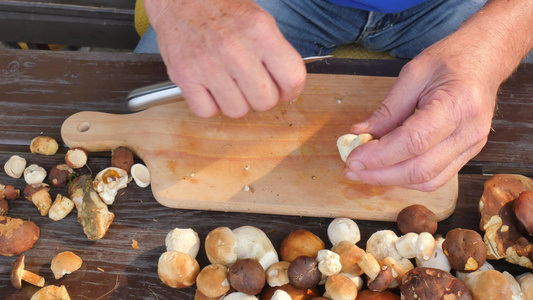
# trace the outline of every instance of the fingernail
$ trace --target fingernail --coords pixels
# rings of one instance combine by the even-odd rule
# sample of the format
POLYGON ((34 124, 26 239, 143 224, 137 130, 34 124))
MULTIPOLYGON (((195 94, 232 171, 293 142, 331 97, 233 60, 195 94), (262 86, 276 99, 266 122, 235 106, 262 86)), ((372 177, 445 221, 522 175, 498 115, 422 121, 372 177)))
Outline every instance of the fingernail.
POLYGON ((369 125, 370 125, 368 121, 364 121, 364 122, 359 123, 352 126, 351 130, 355 132, 362 132, 366 131, 369 127, 369 125))
POLYGON ((357 161, 351 161, 348 166, 350 170, 355 171, 361 171, 365 169, 365 167, 361 162, 357 161))
POLYGON ((347 172, 345 175, 347 179, 355 181, 360 181, 360 180, 359 176, 352 172, 347 172))

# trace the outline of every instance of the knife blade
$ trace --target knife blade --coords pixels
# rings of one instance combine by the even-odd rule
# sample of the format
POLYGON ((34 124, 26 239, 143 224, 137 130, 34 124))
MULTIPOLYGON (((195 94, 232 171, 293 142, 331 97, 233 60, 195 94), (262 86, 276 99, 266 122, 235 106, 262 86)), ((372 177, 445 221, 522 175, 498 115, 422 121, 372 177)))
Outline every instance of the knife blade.
MULTIPOLYGON (((140 111, 157 105, 161 105, 184 100, 181 89, 170 81, 163 82, 146 86, 136 89, 130 92, 127 97, 129 109, 133 111, 140 111)), ((332 55, 328 55, 324 56, 315 56, 302 58, 306 64, 322 60, 326 58, 332 57, 332 55)))

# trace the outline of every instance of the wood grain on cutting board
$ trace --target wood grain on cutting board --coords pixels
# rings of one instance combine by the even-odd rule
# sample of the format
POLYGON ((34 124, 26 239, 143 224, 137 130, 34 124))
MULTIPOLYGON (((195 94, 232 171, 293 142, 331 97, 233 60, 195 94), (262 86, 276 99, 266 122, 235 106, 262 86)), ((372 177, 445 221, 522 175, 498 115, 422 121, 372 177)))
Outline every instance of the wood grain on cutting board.
POLYGON ((94 112, 80 112, 69 117, 62 125, 62 139, 70 147, 82 147, 89 151, 107 151, 123 145, 135 152, 151 170, 153 196, 163 205, 174 208, 328 217, 349 217, 355 219, 393 221, 403 207, 417 203, 423 204, 435 212, 439 220, 447 218, 454 211, 458 190, 457 176, 437 191, 429 193, 388 186, 374 186, 346 180, 342 172, 344 164, 340 158, 336 145, 337 138, 348 132, 351 125, 368 117, 384 97, 396 78, 340 75, 308 74, 306 86, 301 96, 290 103, 282 103, 268 112, 251 112, 243 118, 235 119, 219 116, 207 119, 197 117, 190 113, 185 102, 173 103, 126 115, 117 115, 94 112))

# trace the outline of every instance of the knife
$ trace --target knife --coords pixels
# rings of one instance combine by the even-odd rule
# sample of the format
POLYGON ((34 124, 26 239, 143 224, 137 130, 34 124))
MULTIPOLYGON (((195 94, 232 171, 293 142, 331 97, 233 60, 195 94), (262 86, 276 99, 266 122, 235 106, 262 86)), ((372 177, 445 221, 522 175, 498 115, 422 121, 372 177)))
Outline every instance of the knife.
MULTIPOLYGON (((170 81, 166 81, 159 83, 150 85, 136 89, 130 92, 127 97, 129 109, 133 111, 140 111, 157 105, 161 105, 184 100, 181 89, 170 81)), ((305 64, 322 60, 326 58, 332 57, 332 55, 327 55, 325 56, 315 56, 302 58, 305 64)))

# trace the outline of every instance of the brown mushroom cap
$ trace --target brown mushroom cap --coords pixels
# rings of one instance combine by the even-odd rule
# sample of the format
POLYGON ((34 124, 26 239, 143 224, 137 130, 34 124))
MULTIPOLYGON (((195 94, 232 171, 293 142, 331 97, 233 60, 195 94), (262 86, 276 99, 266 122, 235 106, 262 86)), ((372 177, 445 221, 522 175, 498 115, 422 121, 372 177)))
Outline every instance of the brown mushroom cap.
POLYGON ((40 230, 33 222, 20 219, 3 216, 0 216, 0 255, 7 256, 16 256, 32 248, 34 244, 39 238, 40 234, 40 230))
POLYGON ((447 256, 451 266, 455 270, 461 272, 472 272, 476 270, 486 262, 486 247, 480 234, 473 230, 457 228, 452 230, 447 233, 445 240, 442 245, 443 252, 447 256))
POLYGON ((52 285, 50 285, 43 288, 38 291, 32 296, 30 300, 70 300, 70 298, 65 286, 61 285, 60 287, 52 285))
POLYGON ((438 225, 436 216, 433 212, 423 205, 416 204, 406 207, 400 211, 397 217, 397 225, 401 232, 405 234, 412 232, 419 234, 423 232, 428 232, 433 234, 437 231, 438 225))
POLYGON ((352 280, 347 277, 343 275, 336 274, 327 278, 327 282, 326 280, 325 287, 326 291, 330 298, 334 299, 343 300, 351 300, 356 298, 358 293, 358 289, 356 285, 352 280))
POLYGON ((159 277, 163 283, 170 287, 177 288, 184 288, 189 287, 195 284, 197 275, 200 271, 200 267, 197 261, 189 255, 185 253, 176 251, 169 251, 162 254, 159 259, 158 266, 158 273, 159 277))
POLYGON ((113 167, 121 168, 129 174, 131 168, 134 163, 134 156, 132 151, 124 147, 118 147, 112 151, 111 164, 112 168, 113 167))
POLYGON ((529 235, 533 235, 533 191, 523 191, 519 196, 514 202, 513 210, 518 220, 523 228, 527 231, 529 235))
POLYGON ((342 272, 348 273, 354 275, 359 276, 363 274, 363 271, 358 264, 363 258, 365 251, 354 244, 348 241, 342 241, 333 247, 332 251, 339 254, 342 267, 342 272))
POLYGON ((236 291, 244 293, 250 295, 254 295, 259 294, 265 285, 266 281, 265 276, 265 272, 263 268, 259 262, 253 259, 242 259, 237 261, 230 267, 229 272, 229 281, 231 285, 236 291))
POLYGON ((226 266, 219 264, 211 264, 202 269, 198 275, 196 281, 197 289, 204 295, 209 298, 216 298, 221 296, 228 292, 230 288, 228 277, 228 270, 226 266))
POLYGON ((400 296, 399 296, 388 291, 384 291, 380 292, 369 290, 364 290, 360 292, 359 291, 357 298, 357 300, 400 300, 400 296))
POLYGON ((79 269, 83 263, 82 259, 71 251, 66 251, 56 255, 51 262, 51 269, 54 275, 55 279, 58 279, 79 269))
POLYGON ((8 211, 9 211, 9 207, 8 203, 5 199, 1 198, 0 199, 0 216, 4 216, 7 215, 8 211))
POLYGON ((208 259, 212 264, 217 263, 227 266, 229 266, 236 262, 237 258, 235 251, 237 244, 237 239, 231 229, 227 227, 218 227, 209 232, 205 239, 205 251, 208 259))
POLYGON ((299 256, 290 263, 288 270, 288 275, 290 283, 297 288, 302 289, 308 289, 313 288, 318 285, 322 278, 322 275, 318 268, 318 263, 314 257, 308 256, 299 256))
POLYGON ((378 275, 374 280, 370 280, 368 283, 368 287, 370 290, 377 291, 383 291, 387 289, 391 283, 393 279, 392 268, 385 264, 383 265, 382 265, 381 269, 378 275))
POLYGON ((400 289, 403 300, 425 300, 446 299, 471 300, 472 297, 464 283, 449 273, 439 269, 421 267, 413 269, 406 273, 403 279, 403 283, 400 289))
POLYGON ((295 287, 291 284, 287 284, 275 287, 271 287, 267 286, 262 292, 259 298, 261 300, 270 300, 277 289, 282 290, 286 292, 291 296, 292 300, 310 300, 314 298, 319 297, 319 293, 316 288, 308 289, 299 289, 295 287))
POLYGON ((281 260, 291 262, 295 259, 300 256, 309 256, 315 258, 320 250, 325 249, 325 245, 323 241, 317 236, 311 232, 307 230, 303 229, 299 229, 289 234, 290 235, 284 238, 280 247, 280 254, 281 260))
POLYGON ((513 294, 512 293, 510 284, 507 278, 503 274, 496 270, 489 270, 477 272, 471 276, 467 277, 467 284, 474 299, 512 299, 513 294))

